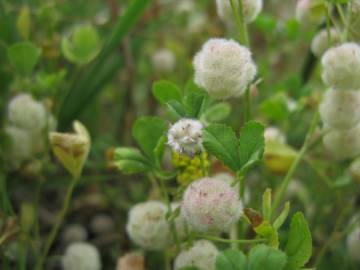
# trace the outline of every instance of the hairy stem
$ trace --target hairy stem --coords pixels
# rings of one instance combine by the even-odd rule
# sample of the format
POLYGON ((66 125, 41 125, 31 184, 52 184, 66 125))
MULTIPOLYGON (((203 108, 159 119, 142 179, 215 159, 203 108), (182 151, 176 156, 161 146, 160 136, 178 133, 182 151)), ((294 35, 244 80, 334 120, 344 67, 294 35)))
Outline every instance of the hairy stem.
POLYGON ((73 178, 68 187, 65 197, 62 209, 61 210, 58 215, 54 225, 51 231, 47 240, 42 254, 35 268, 37 270, 43 269, 43 265, 52 245, 55 240, 55 239, 58 234, 60 228, 68 211, 70 204, 73 192, 77 182, 77 178, 73 178))
POLYGON ((285 177, 283 180, 281 185, 275 196, 274 203, 272 209, 272 214, 275 213, 278 208, 283 200, 288 187, 292 179, 295 172, 303 158, 309 147, 311 140, 311 138, 316 129, 318 121, 319 121, 319 113, 316 111, 313 117, 311 124, 309 128, 304 142, 295 160, 292 164, 285 177))

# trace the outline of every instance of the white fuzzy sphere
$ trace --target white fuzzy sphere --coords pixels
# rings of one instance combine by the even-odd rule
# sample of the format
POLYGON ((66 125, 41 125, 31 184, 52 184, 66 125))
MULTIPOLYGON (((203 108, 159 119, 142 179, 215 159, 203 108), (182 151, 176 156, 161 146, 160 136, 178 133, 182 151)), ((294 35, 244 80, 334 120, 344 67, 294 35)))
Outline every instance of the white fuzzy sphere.
POLYGON ((299 23, 307 25, 312 24, 319 24, 324 20, 325 14, 323 5, 317 0, 298 0, 297 3, 295 11, 295 15, 296 19, 299 23))
POLYGON ((272 126, 265 128, 264 135, 265 141, 275 141, 283 143, 286 143, 286 138, 284 134, 279 128, 272 126))
POLYGON ((171 243, 171 236, 169 227, 167 221, 165 217, 167 212, 166 206, 162 203, 157 201, 150 201, 148 202, 140 203, 131 208, 128 218, 127 227, 126 225, 127 232, 132 241, 143 248, 149 250, 160 250, 164 248, 171 243))
POLYGON ((240 45, 236 41, 217 38, 213 38, 206 42, 201 49, 195 56, 193 60, 193 63, 195 71, 195 83, 206 90, 209 94, 211 96, 218 99, 223 99, 241 96, 254 78, 256 74, 256 67, 252 59, 249 49, 240 45))
POLYGON ((322 77, 324 81, 327 85, 331 86, 338 90, 355 90, 360 88, 360 46, 355 43, 346 43, 339 46, 330 49, 325 52, 323 56, 321 61, 323 69, 322 77))
POLYGON ((333 157, 339 160, 349 158, 353 158, 360 154, 360 125, 359 125, 351 129, 338 130, 336 129, 330 129, 330 131, 325 134, 323 140, 324 146, 330 153, 333 157))
POLYGON ((199 270, 214 270, 216 269, 215 265, 216 257, 219 253, 218 249, 212 242, 205 240, 200 240, 195 242, 193 246, 187 250, 182 250, 176 258, 174 264, 174 269, 176 270, 180 269, 184 267, 191 266, 199 268, 199 270))
POLYGON ((194 231, 207 232, 228 231, 233 224, 238 221, 243 212, 243 206, 237 191, 224 181, 220 181, 217 179, 207 178, 203 178, 194 182, 188 187, 183 196, 182 207, 183 214, 187 223, 194 231))
POLYGON ((329 49, 331 45, 335 44, 335 45, 339 44, 341 40, 335 28, 331 28, 329 32, 330 34, 330 44, 329 42, 329 38, 327 29, 324 29, 317 33, 313 39, 311 45, 311 50, 315 56, 320 57, 321 57, 324 52, 328 49, 329 49))
POLYGON ((193 155, 197 152, 201 151, 202 147, 202 141, 203 143, 202 134, 203 126, 201 122, 197 120, 183 118, 185 119, 181 119, 171 126, 168 132, 168 143, 173 150, 181 154, 193 155))
MULTIPOLYGON (((261 11, 263 7, 263 0, 242 0, 243 2, 243 8, 244 20, 246 23, 250 23, 254 21, 257 17, 261 11)), ((229 0, 216 0, 217 12, 219 17, 224 21, 228 21, 234 18, 234 16, 231 5, 229 0)), ((238 9, 238 0, 233 1, 238 9)))
POLYGON ((319 108, 320 112, 321 118, 325 125, 331 128, 338 129, 348 129, 353 127, 360 123, 360 91, 348 91, 328 90, 325 94, 319 108))
POLYGON ((26 94, 18 94, 17 96, 13 97, 8 106, 8 113, 9 121, 13 124, 19 127, 27 129, 39 129, 43 128, 46 124, 47 119, 46 118, 46 112, 45 108, 42 103, 35 101, 30 95, 26 94))
POLYGON ((170 73, 174 71, 176 63, 176 58, 174 54, 171 50, 164 48, 163 49, 159 49, 153 54, 151 59, 153 67, 157 72, 162 73, 170 73))
POLYGON ((62 259, 62 263, 64 270, 101 270, 101 261, 99 252, 97 248, 93 245, 88 243, 82 242, 78 242, 72 244, 68 246, 62 259))
POLYGON ((32 150, 31 135, 28 131, 18 127, 14 126, 6 126, 5 130, 6 135, 10 138, 9 154, 8 158, 14 168, 20 167, 21 163, 31 158, 33 154, 32 150))
POLYGON ((360 227, 358 227, 350 233, 347 237, 346 241, 348 252, 349 255, 351 259, 357 262, 360 262, 360 227))

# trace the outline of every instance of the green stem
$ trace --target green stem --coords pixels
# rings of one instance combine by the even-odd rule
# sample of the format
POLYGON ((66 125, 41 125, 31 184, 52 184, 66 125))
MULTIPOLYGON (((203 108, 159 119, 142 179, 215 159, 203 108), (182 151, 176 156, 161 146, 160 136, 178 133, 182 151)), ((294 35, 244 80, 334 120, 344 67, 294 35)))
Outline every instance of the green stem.
POLYGON ((60 228, 68 211, 70 204, 73 192, 77 182, 77 178, 73 178, 67 190, 65 197, 63 206, 57 217, 56 221, 51 231, 47 240, 42 254, 35 268, 37 270, 43 269, 43 265, 53 243, 55 239, 58 234, 60 228))
POLYGON ((235 0, 229 0, 232 8, 236 23, 239 33, 239 39, 240 43, 248 47, 250 47, 250 44, 248 32, 247 25, 244 20, 243 11, 243 0, 238 0, 238 8, 236 7, 235 0))
POLYGON ((214 236, 198 234, 197 237, 200 238, 205 239, 216 242, 226 243, 230 244, 234 243, 249 244, 263 243, 266 242, 266 239, 230 239, 222 238, 214 236))
POLYGON ((350 34, 351 24, 353 12, 352 13, 353 0, 350 0, 350 2, 348 4, 347 12, 348 14, 345 27, 344 35, 344 39, 347 40, 348 40, 349 34, 350 34))
POLYGON ((304 156, 310 144, 311 138, 316 129, 318 121, 319 121, 319 113, 315 112, 310 126, 308 131, 303 145, 295 160, 292 164, 283 180, 281 185, 275 196, 274 202, 271 213, 274 214, 280 205, 280 204, 283 200, 288 187, 290 182, 291 181, 296 170, 304 156))
MULTIPOLYGON (((172 211, 170 199, 164 181, 165 180, 159 179, 158 182, 165 202, 167 207, 169 217, 170 216, 172 216, 172 211)), ((180 246, 180 242, 178 237, 175 223, 174 219, 171 218, 168 222, 169 222, 170 229, 176 246, 176 251, 179 252, 181 247, 180 246)), ((155 181, 156 183, 155 177, 151 174, 149 174, 149 177, 151 181, 155 181)))

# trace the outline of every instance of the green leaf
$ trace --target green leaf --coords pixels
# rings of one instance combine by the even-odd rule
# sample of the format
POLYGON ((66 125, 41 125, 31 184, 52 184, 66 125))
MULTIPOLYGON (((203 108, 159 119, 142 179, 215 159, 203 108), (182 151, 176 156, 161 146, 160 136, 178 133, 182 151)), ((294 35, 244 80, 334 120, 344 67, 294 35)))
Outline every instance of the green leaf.
POLYGON ((183 267, 178 270, 201 270, 199 268, 192 266, 186 266, 188 267, 183 267))
POLYGON ((257 235, 261 236, 261 238, 266 238, 267 240, 267 244, 272 247, 277 248, 278 248, 279 244, 279 239, 277 230, 275 230, 268 220, 263 220, 261 224, 256 227, 253 228, 257 235))
POLYGON ((248 260, 248 269, 251 270, 280 270, 284 269, 284 267, 286 263, 287 258, 285 253, 281 251, 274 248, 269 247, 265 245, 258 245, 251 249, 248 260))
POLYGON ((155 155, 155 159, 157 167, 161 168, 161 163, 163 156, 165 147, 167 140, 167 136, 165 135, 163 135, 159 140, 157 145, 156 146, 154 150, 155 155))
POLYGON ((135 148, 122 147, 115 149, 115 155, 114 160, 115 166, 125 174, 131 174, 145 172, 149 171, 153 168, 152 167, 149 161, 143 156, 139 150, 135 148))
POLYGON ((160 138, 166 133, 167 127, 166 123, 160 118, 154 117, 142 117, 137 119, 133 126, 132 131, 133 136, 138 144, 145 154, 151 161, 154 165, 156 161, 156 157, 155 150, 158 145, 160 138))
POLYGON ((192 93, 185 97, 184 102, 185 108, 186 106, 187 115, 192 118, 200 118, 201 115, 207 106, 208 96, 200 93, 192 93))
POLYGON ((240 134, 239 145, 239 153, 240 167, 242 171, 246 171, 248 169, 256 163, 261 160, 264 152, 264 145, 265 147, 264 138, 264 128, 262 124, 253 121, 249 121, 251 122, 246 123, 242 129, 240 134))
POLYGON ((218 122, 223 120, 229 116, 231 111, 231 107, 228 103, 224 102, 222 102, 217 104, 207 109, 203 114, 204 120, 211 123, 214 122, 218 122))
POLYGON ((270 188, 267 188, 263 194, 262 201, 262 210, 263 218, 266 220, 271 221, 271 211, 272 197, 271 199, 272 194, 271 194, 272 192, 270 188))
POLYGON ((312 253, 312 240, 310 231, 306 220, 301 212, 297 212, 293 217, 291 221, 289 237, 286 247, 285 251, 288 257, 288 262, 285 269, 288 270, 295 270, 300 268, 306 264, 310 258, 312 253))
POLYGON ((282 211, 278 217, 276 219, 273 224, 273 227, 277 230, 282 226, 288 216, 290 209, 290 202, 286 202, 284 207, 282 211))
POLYGON ((22 43, 17 43, 9 47, 7 52, 10 63, 13 65, 17 72, 21 73, 22 75, 26 75, 30 74, 33 70, 38 61, 41 54, 41 50, 32 43, 28 42, 20 42, 22 43))
POLYGON ((182 95, 180 90, 177 85, 168 81, 162 80, 154 82, 154 83, 152 87, 152 92, 157 101, 161 103, 161 104, 165 104, 170 101, 173 100, 177 101, 181 103, 182 101, 182 95))
POLYGON ((216 270, 246 270, 247 263, 247 259, 243 252, 239 250, 233 249, 228 249, 219 254, 216 259, 216 270))
POLYGON ((166 104, 171 114, 172 113, 176 119, 181 119, 179 118, 187 117, 187 113, 185 107, 179 102, 175 100, 171 100, 166 103, 166 104))
POLYGON ((84 25, 76 28, 74 30, 69 36, 64 36, 62 39, 61 46, 62 52, 68 61, 80 65, 86 64, 93 60, 98 54, 101 48, 100 39, 97 32, 95 28, 90 25, 84 25))
POLYGON ((223 124, 211 124, 203 130, 203 144, 208 152, 216 157, 232 170, 237 171, 239 168, 238 145, 238 141, 232 128, 227 126, 223 124))

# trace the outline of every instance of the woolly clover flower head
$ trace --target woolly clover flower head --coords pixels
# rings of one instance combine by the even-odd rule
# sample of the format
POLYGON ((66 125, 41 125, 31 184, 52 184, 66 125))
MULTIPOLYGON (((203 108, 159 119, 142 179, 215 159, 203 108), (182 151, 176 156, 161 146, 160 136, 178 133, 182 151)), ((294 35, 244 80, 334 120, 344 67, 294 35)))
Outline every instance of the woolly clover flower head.
MULTIPOLYGON (((261 11, 263 6, 263 0, 242 0, 243 2, 243 9, 244 19, 246 23, 250 23, 254 21, 257 17, 261 11)), ((217 11, 218 15, 223 21, 227 21, 234 16, 233 13, 230 1, 228 0, 216 0, 217 11)), ((236 6, 237 8, 238 6, 238 0, 235 0, 234 2, 236 6)))
POLYGON ((101 262, 100 255, 98 250, 95 246, 88 243, 82 242, 77 242, 68 246, 62 259, 62 263, 64 270, 101 270, 101 262))
MULTIPOLYGON (((213 179, 217 179, 226 183, 236 191, 234 192, 238 192, 240 187, 238 182, 236 185, 232 186, 231 186, 234 182, 235 181, 235 177, 229 173, 225 172, 220 172, 222 173, 218 173, 212 176, 213 179)), ((243 198, 241 198, 244 203, 247 204, 249 201, 250 203, 251 195, 249 189, 245 189, 245 193, 243 198)))
POLYGON ((154 53, 151 58, 153 67, 157 72, 162 73, 171 73, 175 68, 176 63, 176 59, 173 52, 169 49, 163 48, 164 49, 159 49, 155 52, 154 53))
POLYGON ((182 250, 176 258, 174 264, 174 269, 177 270, 189 266, 197 267, 201 270, 215 270, 215 265, 216 257, 219 253, 219 252, 215 245, 209 241, 205 240, 200 240, 195 242, 193 246, 187 250, 182 250))
POLYGON ((323 68, 322 78, 326 84, 333 87, 338 90, 347 90, 356 89, 360 88, 360 46, 355 43, 346 43, 339 46, 330 49, 325 52, 323 56, 321 61, 323 68))
POLYGON ((312 41, 311 46, 311 50, 315 56, 320 57, 321 57, 324 52, 329 48, 329 40, 331 44, 339 44, 341 40, 335 28, 331 28, 329 32, 330 33, 328 33, 327 29, 322 30, 318 33, 315 36, 312 41), (329 38, 328 34, 330 34, 330 40, 329 39, 329 38))
POLYGON ((342 130, 332 129, 327 133, 325 135, 323 139, 324 146, 330 153, 333 157, 339 160, 349 158, 353 158, 360 154, 360 124, 355 127, 350 129, 346 129, 342 130))
POLYGON ((32 151, 31 134, 26 130, 20 128, 16 126, 9 126, 5 128, 5 132, 7 136, 8 136, 10 140, 9 155, 9 160, 11 161, 11 165, 15 168, 18 168, 21 164, 23 162, 31 158, 32 156, 32 151))
POLYGON ((265 141, 275 141, 283 143, 286 143, 286 138, 284 134, 279 128, 272 126, 271 126, 265 129, 264 135, 265 141))
POLYGON ((166 207, 163 203, 156 201, 151 201, 147 202, 136 204, 130 211, 126 228, 128 234, 132 241, 143 248, 150 250, 160 250, 166 247, 170 243, 171 237, 169 227, 165 217, 167 211, 166 207))
POLYGON ((346 243, 350 258, 355 261, 360 262, 360 258, 359 254, 360 248, 360 227, 358 227, 350 233, 347 237, 346 243))
POLYGON ((325 125, 335 129, 348 129, 353 127, 360 123, 360 91, 346 91, 330 90, 325 93, 323 101, 321 103, 319 108, 321 117, 325 125))
POLYGON ((218 179, 207 178, 203 178, 194 182, 188 187, 183 196, 182 207, 182 212, 187 223, 194 231, 207 232, 228 231, 233 224, 239 219, 243 212, 243 206, 241 201, 240 201, 238 192, 227 183, 218 179))
POLYGON ((321 23, 324 18, 325 13, 324 12, 324 7, 322 2, 317 0, 298 0, 297 3, 295 12, 295 16, 298 22, 306 25, 313 24, 317 24, 321 23))
POLYGON ((247 87, 255 77, 256 73, 256 67, 252 59, 250 50, 234 41, 218 38, 212 38, 204 44, 202 48, 195 56, 193 60, 193 63, 195 71, 195 83, 206 90, 209 94, 211 96, 218 99, 223 99, 240 96, 244 93, 247 87))
POLYGON ((187 119, 183 118, 185 119, 181 119, 171 126, 168 132, 168 143, 174 151, 188 155, 192 156, 197 152, 201 151, 202 147, 202 132, 203 126, 201 122, 197 120, 191 119, 187 119))
POLYGON ((35 101, 30 95, 26 94, 18 94, 17 96, 13 97, 8 106, 8 117, 10 122, 15 125, 22 128, 29 129, 39 129, 43 128, 46 124, 46 112, 45 108, 42 103, 35 101))

